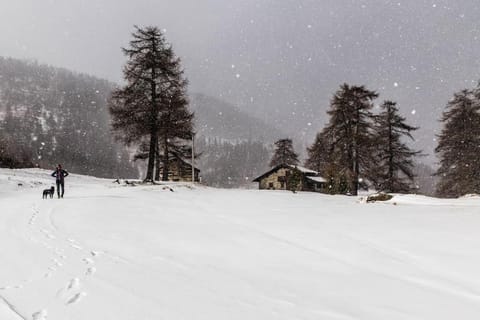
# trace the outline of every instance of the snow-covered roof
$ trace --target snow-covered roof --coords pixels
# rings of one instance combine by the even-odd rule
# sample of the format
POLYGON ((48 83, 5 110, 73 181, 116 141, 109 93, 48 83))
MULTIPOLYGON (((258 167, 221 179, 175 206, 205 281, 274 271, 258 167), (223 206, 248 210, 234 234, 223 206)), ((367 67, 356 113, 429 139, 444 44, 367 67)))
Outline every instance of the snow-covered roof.
POLYGON ((319 173, 317 172, 304 167, 292 165, 290 165, 291 168, 295 168, 300 171, 304 173, 317 174, 319 173))
POLYGON ((307 177, 307 179, 317 182, 324 183, 328 181, 324 178, 319 176, 314 177, 311 176, 307 177))
POLYGON ((280 164, 262 175, 253 180, 253 182, 260 182, 260 180, 281 168, 289 168, 298 170, 306 176, 309 176, 318 175, 318 172, 309 169, 304 167, 299 166, 291 165, 280 164))

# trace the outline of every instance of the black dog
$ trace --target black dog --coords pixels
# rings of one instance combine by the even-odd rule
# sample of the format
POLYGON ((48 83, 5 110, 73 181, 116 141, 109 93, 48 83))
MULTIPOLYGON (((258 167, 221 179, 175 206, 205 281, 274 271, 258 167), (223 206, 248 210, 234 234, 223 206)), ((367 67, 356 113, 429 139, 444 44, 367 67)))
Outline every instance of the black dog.
POLYGON ((45 189, 43 192, 42 200, 43 199, 49 198, 47 197, 50 196, 50 198, 53 198, 55 189, 56 188, 52 186, 50 189, 45 189))

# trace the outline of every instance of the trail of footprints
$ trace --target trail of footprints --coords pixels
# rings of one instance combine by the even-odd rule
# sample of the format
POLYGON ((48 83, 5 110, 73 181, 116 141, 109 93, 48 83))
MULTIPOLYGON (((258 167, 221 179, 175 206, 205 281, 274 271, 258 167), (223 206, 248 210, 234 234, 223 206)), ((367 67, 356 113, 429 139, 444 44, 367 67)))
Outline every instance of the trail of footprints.
POLYGON ((87 295, 86 292, 82 291, 82 286, 81 282, 79 278, 75 278, 70 280, 68 284, 63 288, 60 289, 57 294, 57 297, 65 301, 65 304, 69 305, 71 304, 78 303, 81 299, 87 295))
MULTIPOLYGON (((97 270, 95 266, 95 260, 102 253, 98 251, 86 251, 73 238, 69 238, 63 241, 66 246, 81 252, 85 252, 89 255, 82 258, 81 261, 86 267, 82 275, 72 279, 63 287, 58 290, 56 297, 62 301, 67 306, 79 303, 88 295, 83 289, 81 278, 87 279, 95 274, 97 270)), ((56 271, 68 264, 64 249, 53 246, 48 242, 54 241, 56 245, 60 244, 60 240, 49 230, 45 228, 39 228, 40 233, 46 238, 41 242, 44 246, 44 247, 53 252, 54 256, 51 260, 52 263, 44 275, 44 278, 49 278, 53 276, 56 271)), ((47 320, 48 309, 43 309, 32 314, 32 320, 47 320)), ((29 220, 28 224, 33 228, 35 226, 37 218, 40 212, 35 205, 32 209, 33 213, 29 220)), ((24 286, 20 285, 14 287, 8 286, 0 289, 0 290, 4 290, 12 288, 20 288, 24 286)), ((35 241, 34 237, 30 237, 31 241, 35 241)))

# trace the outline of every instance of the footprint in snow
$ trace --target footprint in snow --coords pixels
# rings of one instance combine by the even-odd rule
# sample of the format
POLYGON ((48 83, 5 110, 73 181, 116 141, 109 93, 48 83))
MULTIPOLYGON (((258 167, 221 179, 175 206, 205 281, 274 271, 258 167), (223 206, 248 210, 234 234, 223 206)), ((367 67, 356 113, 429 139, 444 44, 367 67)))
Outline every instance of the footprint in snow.
POLYGON ((73 278, 75 279, 71 279, 67 287, 68 290, 75 289, 79 287, 80 285, 80 279, 78 278, 73 278))
POLYGON ((57 267, 62 267, 63 265, 61 262, 56 259, 52 259, 54 263, 57 267))
POLYGON ((71 244, 70 246, 75 249, 80 250, 84 249, 82 247, 75 244, 71 244))
POLYGON ((103 252, 97 251, 91 251, 90 254, 94 257, 98 256, 103 252))
POLYGON ((87 264, 94 264, 94 261, 92 259, 88 258, 83 258, 82 260, 87 264))
POLYGON ((69 299, 66 304, 69 305, 69 304, 73 304, 78 303, 81 299, 87 295, 85 292, 80 292, 82 293, 78 293, 69 299))
POLYGON ((85 274, 86 276, 90 276, 94 274, 95 274, 96 270, 96 268, 95 267, 92 267, 88 268, 85 274))
POLYGON ((57 295, 57 297, 61 297, 64 298, 68 292, 79 290, 81 285, 80 280, 79 278, 72 278, 66 285, 66 286, 58 290, 57 295))
POLYGON ((46 320, 47 316, 47 310, 43 309, 43 310, 37 312, 33 314, 32 315, 32 320, 46 320))

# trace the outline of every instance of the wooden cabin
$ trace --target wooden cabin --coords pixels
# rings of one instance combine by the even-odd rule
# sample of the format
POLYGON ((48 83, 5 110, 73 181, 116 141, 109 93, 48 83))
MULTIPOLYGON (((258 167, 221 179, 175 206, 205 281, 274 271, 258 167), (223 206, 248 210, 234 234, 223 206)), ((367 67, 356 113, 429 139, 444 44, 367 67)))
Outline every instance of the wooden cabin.
POLYGON ((318 172, 300 166, 288 165, 278 165, 252 181, 259 183, 259 190, 284 190, 301 191, 318 192, 327 193, 327 180, 320 176, 318 172), (291 183, 294 179, 297 183, 291 183))
MULTIPOLYGON (((169 161, 168 176, 168 180, 178 182, 192 182, 192 165, 184 160, 177 158, 173 158, 169 161)), ((195 170, 195 182, 200 182, 200 169, 195 167, 194 172, 195 170)), ((163 174, 163 167, 160 167, 160 179, 163 174)))

